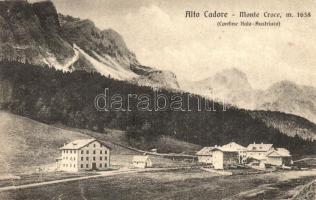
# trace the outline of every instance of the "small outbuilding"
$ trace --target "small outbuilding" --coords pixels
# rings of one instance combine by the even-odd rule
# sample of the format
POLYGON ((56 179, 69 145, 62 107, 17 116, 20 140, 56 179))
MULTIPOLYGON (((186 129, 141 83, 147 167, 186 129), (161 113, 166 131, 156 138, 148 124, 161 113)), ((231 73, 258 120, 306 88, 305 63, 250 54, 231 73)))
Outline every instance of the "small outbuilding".
POLYGON ((267 154, 267 161, 266 163, 271 165, 278 166, 286 165, 290 165, 292 161, 292 158, 289 151, 287 149, 283 148, 276 148, 276 149, 267 154))
POLYGON ((212 150, 216 147, 206 147, 202 148, 200 151, 199 150, 196 154, 198 158, 198 162, 200 163, 207 164, 212 164, 213 160, 213 155, 211 154, 213 154, 212 150))
POLYGON ((138 156, 134 156, 132 162, 134 167, 141 168, 145 168, 152 167, 152 162, 150 158, 148 157, 150 156, 144 155, 136 155, 138 156))

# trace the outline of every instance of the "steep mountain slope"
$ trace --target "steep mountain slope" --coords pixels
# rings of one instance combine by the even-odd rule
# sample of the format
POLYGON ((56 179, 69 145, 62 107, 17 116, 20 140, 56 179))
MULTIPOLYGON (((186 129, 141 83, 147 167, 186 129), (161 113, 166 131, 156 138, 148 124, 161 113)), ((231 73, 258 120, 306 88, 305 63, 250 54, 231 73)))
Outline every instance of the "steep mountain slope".
POLYGON ((168 75, 172 72, 162 72, 153 68, 147 67, 140 65, 135 56, 127 47, 123 39, 118 33, 111 29, 103 30, 99 30, 91 20, 82 20, 68 16, 58 15, 56 9, 51 1, 45 1, 33 3, 28 3, 25 1, 5 1, 0 3, 0 60, 15 60, 40 65, 47 65, 54 68, 65 71, 84 70, 89 72, 94 71, 106 76, 121 80, 127 80, 133 83, 143 82, 150 83, 155 83, 154 87, 178 88, 176 77, 168 75), (165 73, 167 77, 164 77, 165 73))
POLYGON ((267 126, 276 128, 277 129, 284 134, 294 137, 297 136, 307 140, 315 140, 316 142, 316 125, 313 123, 309 121, 304 118, 294 115, 282 113, 283 112, 252 111, 250 113, 252 117, 262 120, 267 126))
POLYGON ((234 69, 226 69, 219 72, 213 76, 203 80, 195 82, 190 82, 181 84, 181 88, 190 91, 194 93, 203 95, 220 100, 224 99, 227 102, 233 105, 237 105, 239 107, 254 110, 265 110, 278 111, 296 115, 303 117, 315 123, 316 123, 316 88, 299 85, 293 82, 287 81, 281 81, 274 84, 265 90, 257 90, 252 88, 245 73, 233 68, 234 69))
POLYGON ((277 111, 281 111, 293 114, 304 117, 315 123, 316 123, 316 88, 305 86, 298 85, 293 82, 287 81, 283 81, 274 84, 267 89, 267 90, 257 94, 257 103, 256 107, 257 109, 277 111))
POLYGON ((235 68, 230 69, 225 69, 217 73, 213 76, 200 81, 185 83, 181 84, 182 88, 186 89, 194 93, 200 94, 216 99, 220 101, 224 100, 229 103, 236 105, 243 108, 249 108, 247 109, 253 108, 253 104, 254 92, 247 78, 246 74, 235 68))
POLYGON ((194 95, 167 90, 158 90, 158 93, 164 95, 170 100, 165 111, 154 111, 157 105, 155 101, 156 92, 150 87, 137 86, 130 83, 107 78, 97 73, 89 73, 82 71, 75 71, 71 73, 64 73, 51 68, 34 66, 28 64, 12 63, 1 63, 0 68, 0 83, 6 82, 6 86, 1 87, 13 87, 10 98, 6 98, 0 106, 13 113, 29 117, 36 120, 50 124, 61 123, 65 126, 91 130, 106 133, 105 129, 119 129, 127 132, 126 136, 134 145, 143 147, 147 149, 156 148, 155 142, 164 137, 175 139, 203 146, 228 143, 233 140, 243 145, 255 142, 268 142, 290 149, 295 154, 314 153, 316 144, 312 141, 306 140, 298 134, 294 137, 283 133, 275 127, 267 125, 263 120, 253 117, 250 111, 229 107, 223 112, 222 105, 194 95), (104 88, 109 88, 110 95, 117 94, 122 95, 121 111, 111 109, 103 112, 96 109, 94 102, 96 96, 104 93, 104 88), (182 96, 184 112, 175 111, 170 107, 173 96, 182 96), (141 94, 150 98, 148 106, 150 110, 144 111, 139 109, 139 102, 138 98, 141 94), (203 108, 199 111, 199 101, 204 105, 214 105, 215 112, 203 108), (125 100, 130 93, 137 96, 129 101, 125 100), (190 110, 186 110, 189 106, 190 110))
POLYGON ((58 69, 67 70, 73 60, 74 60, 75 54, 70 44, 62 39, 60 35, 61 28, 58 19, 57 11, 52 3, 48 1, 31 4, 24 2, 5 1, 0 3, 0 55, 2 59, 13 59, 36 64, 45 64, 56 67, 58 69))

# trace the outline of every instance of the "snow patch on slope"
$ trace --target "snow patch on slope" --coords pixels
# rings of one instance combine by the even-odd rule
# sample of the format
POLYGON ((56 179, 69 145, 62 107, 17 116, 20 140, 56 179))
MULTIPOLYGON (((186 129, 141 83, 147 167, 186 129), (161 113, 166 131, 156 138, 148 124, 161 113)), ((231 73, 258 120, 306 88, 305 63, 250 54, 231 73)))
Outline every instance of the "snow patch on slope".
POLYGON ((98 72, 105 76, 109 76, 116 79, 121 80, 130 80, 138 76, 134 73, 125 69, 118 64, 112 59, 109 59, 109 57, 105 58, 101 56, 94 52, 93 51, 94 55, 101 61, 96 60, 96 59, 89 55, 83 50, 81 48, 74 44, 74 48, 88 60, 93 66, 96 70, 98 72))
POLYGON ((79 51, 74 48, 75 55, 72 57, 66 60, 65 64, 62 64, 57 61, 56 57, 52 54, 48 53, 49 56, 45 58, 43 58, 43 62, 49 66, 52 67, 56 68, 57 70, 61 70, 65 72, 71 71, 71 67, 79 58, 79 51))

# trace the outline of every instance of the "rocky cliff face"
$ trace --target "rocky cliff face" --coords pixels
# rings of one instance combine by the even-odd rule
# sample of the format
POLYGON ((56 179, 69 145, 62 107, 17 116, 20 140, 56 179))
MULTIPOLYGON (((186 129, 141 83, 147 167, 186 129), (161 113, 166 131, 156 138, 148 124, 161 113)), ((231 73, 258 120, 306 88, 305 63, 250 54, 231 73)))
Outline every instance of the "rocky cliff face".
MULTIPOLYGON (((173 88, 179 88, 175 75, 171 72, 167 72, 141 65, 137 59, 134 53, 129 50, 122 36, 112 29, 101 30, 97 28, 93 22, 89 20, 83 20, 69 16, 59 15, 62 29, 62 35, 70 44, 75 44, 77 49, 83 57, 103 75, 109 76, 117 79, 126 80, 142 85, 154 87, 173 88)), ((73 68, 78 69, 78 63, 75 63, 73 68)))
POLYGON ((315 123, 316 123, 316 89, 312 87, 299 85, 293 82, 287 81, 283 81, 276 83, 271 86, 266 90, 260 93, 257 93, 256 97, 257 101, 256 106, 257 109, 265 110, 280 111, 301 116, 315 123))
POLYGON ((0 55, 1 59, 14 60, 42 65, 48 65, 57 69, 65 71, 81 70, 98 72, 105 76, 122 80, 130 81, 138 83, 137 79, 140 78, 141 80, 148 79, 148 82, 154 82, 163 87, 167 87, 177 82, 176 79, 172 79, 170 84, 166 82, 171 77, 153 80, 149 80, 154 76, 145 76, 154 72, 159 74, 159 70, 140 65, 136 58, 135 54, 128 49, 122 37, 118 33, 111 29, 103 30, 98 29, 91 20, 83 20, 69 16, 58 15, 53 3, 49 1, 38 2, 32 4, 25 1, 0 2, 0 55))
POLYGON ((56 9, 52 3, 47 1, 31 4, 21 1, 23 2, 0 2, 0 41, 1 39, 0 48, 0 54, 3 59, 11 59, 38 64, 46 64, 60 68, 75 54, 70 44, 64 41, 59 34, 60 32, 60 26, 58 21, 56 9))

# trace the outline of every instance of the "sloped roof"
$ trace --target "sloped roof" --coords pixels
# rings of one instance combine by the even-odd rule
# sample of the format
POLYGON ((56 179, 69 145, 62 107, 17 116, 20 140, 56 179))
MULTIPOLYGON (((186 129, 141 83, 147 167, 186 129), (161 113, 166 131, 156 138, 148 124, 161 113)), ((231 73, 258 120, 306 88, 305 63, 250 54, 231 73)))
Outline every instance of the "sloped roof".
POLYGON ((71 142, 60 148, 61 149, 79 149, 94 141, 96 141, 96 139, 78 139, 80 140, 76 140, 71 142))
POLYGON ((219 150, 220 151, 225 152, 229 152, 238 153, 238 151, 233 150, 230 148, 218 147, 214 147, 211 151, 219 150))
POLYGON ((266 144, 260 143, 262 144, 257 144, 253 143, 255 144, 250 144, 247 146, 247 150, 250 151, 265 151, 265 152, 270 150, 272 148, 273 144, 266 144))
POLYGON ((231 142, 227 144, 222 146, 222 148, 229 150, 230 149, 232 151, 243 151, 247 150, 247 148, 243 146, 238 144, 239 143, 233 142, 231 142))
POLYGON ((149 160, 149 156, 139 155, 137 156, 133 156, 132 162, 147 162, 149 160))
POLYGON ((201 155, 199 156, 206 155, 211 155, 212 148, 213 149, 216 147, 203 147, 201 150, 196 153, 196 155, 201 155))
POLYGON ((287 149, 283 148, 277 148, 277 149, 271 152, 266 156, 271 157, 289 157, 291 156, 289 151, 287 149))

